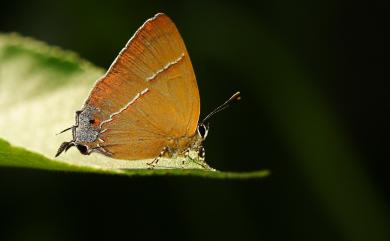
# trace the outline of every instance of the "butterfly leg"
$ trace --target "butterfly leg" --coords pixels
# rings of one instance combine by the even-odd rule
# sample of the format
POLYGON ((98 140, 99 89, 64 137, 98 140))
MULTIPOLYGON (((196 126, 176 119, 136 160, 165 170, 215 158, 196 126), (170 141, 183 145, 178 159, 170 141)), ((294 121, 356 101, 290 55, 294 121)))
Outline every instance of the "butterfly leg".
POLYGON ((168 147, 164 147, 160 153, 154 160, 149 163, 146 164, 150 166, 149 168, 151 169, 155 167, 158 163, 159 159, 168 151, 168 147))
MULTIPOLYGON (((190 148, 187 148, 184 153, 184 155, 185 159, 189 159, 190 157, 189 153, 190 155, 190 148)), ((183 167, 185 164, 185 160, 183 160, 182 163, 183 167)))
MULTIPOLYGON (((199 146, 201 147, 195 149, 195 151, 194 155, 190 155, 190 152, 194 150, 191 147, 186 149, 184 153, 184 155, 185 159, 196 164, 197 165, 201 166, 202 168, 215 171, 215 169, 211 168, 205 161, 205 150, 203 146, 199 146)), ((183 166, 185 161, 182 162, 183 166)))
POLYGON ((198 150, 198 160, 200 161, 199 165, 200 165, 206 169, 210 170, 215 171, 215 169, 209 166, 205 161, 205 148, 202 146, 200 146, 198 150))
POLYGON ((198 151, 198 159, 202 161, 203 163, 205 159, 205 148, 202 146, 201 145, 198 151))

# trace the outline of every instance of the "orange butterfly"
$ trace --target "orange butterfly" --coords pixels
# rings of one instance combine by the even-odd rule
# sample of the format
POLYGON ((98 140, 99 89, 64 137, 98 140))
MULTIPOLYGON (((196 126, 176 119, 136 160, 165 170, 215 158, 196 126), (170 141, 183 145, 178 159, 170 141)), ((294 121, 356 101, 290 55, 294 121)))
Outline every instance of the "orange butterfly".
POLYGON ((208 134, 208 126, 206 122, 211 116, 225 108, 240 98, 240 92, 235 93, 231 98, 208 115, 202 122, 198 123, 200 111, 200 101, 197 83, 190 59, 183 41, 175 25, 169 17, 164 14, 159 13, 144 23, 136 32, 119 54, 105 75, 97 81, 95 85, 81 110, 76 112, 76 124, 62 132, 72 129, 73 141, 62 143, 57 152, 56 157, 73 146, 86 155, 95 152, 118 159, 133 160, 148 159, 155 158, 149 165, 155 165, 160 157, 167 155, 171 157, 180 156, 189 157, 189 151, 197 152, 196 162, 203 166, 208 167, 204 162, 205 152, 202 144, 208 134))

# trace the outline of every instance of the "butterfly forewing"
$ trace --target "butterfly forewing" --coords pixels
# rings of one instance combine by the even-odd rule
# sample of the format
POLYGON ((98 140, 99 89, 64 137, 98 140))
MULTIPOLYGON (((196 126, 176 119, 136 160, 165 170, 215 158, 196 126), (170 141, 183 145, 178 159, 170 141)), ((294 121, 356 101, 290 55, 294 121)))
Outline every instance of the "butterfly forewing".
POLYGON ((154 18, 150 19, 138 30, 119 55, 103 78, 97 82, 84 106, 91 106, 99 110, 96 115, 99 120, 99 127, 102 132, 99 136, 99 144, 114 157, 125 159, 138 159, 155 157, 169 142, 172 138, 187 137, 194 135, 199 117, 200 103, 198 89, 191 62, 183 41, 174 23, 165 14, 157 14, 154 18))

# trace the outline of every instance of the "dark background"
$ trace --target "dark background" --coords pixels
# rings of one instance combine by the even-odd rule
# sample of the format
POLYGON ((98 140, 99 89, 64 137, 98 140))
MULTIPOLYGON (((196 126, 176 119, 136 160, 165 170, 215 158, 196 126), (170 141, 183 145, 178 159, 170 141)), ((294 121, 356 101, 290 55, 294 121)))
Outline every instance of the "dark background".
POLYGON ((267 168, 273 172, 269 178, 257 180, 214 180, 190 177, 160 177, 136 178, 13 169, 0 169, 0 240, 137 240, 389 240, 389 194, 386 182, 388 171, 384 166, 388 159, 387 135, 388 89, 383 86, 388 77, 387 59, 384 52, 387 10, 379 2, 371 1, 367 3, 322 0, 274 1, 258 1, 254 3, 233 2, 111 1, 100 2, 86 1, 68 1, 64 3, 46 0, 1 2, 0 32, 17 32, 75 52, 95 64, 107 68, 120 50, 138 27, 148 18, 161 11, 167 13, 176 23, 185 41, 195 69, 201 94, 203 115, 222 102, 234 92, 240 89, 243 97, 241 103, 213 118, 206 146, 207 158, 211 166, 228 171, 247 171, 267 168))

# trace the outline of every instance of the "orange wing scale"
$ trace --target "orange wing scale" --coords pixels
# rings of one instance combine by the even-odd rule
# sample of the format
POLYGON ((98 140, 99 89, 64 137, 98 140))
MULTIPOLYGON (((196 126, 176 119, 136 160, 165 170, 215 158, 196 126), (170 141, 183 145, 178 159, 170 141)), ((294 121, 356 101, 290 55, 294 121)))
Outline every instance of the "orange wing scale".
POLYGON ((156 157, 163 148, 172 144, 172 140, 176 138, 193 136, 196 131, 200 110, 200 100, 195 76, 189 56, 183 41, 174 23, 165 14, 157 14, 156 16, 146 21, 130 40, 114 62, 106 74, 96 84, 86 101, 84 106, 92 106, 100 110, 95 118, 101 120, 100 127, 102 132, 99 136, 99 144, 115 158, 126 159, 142 159, 156 157))

